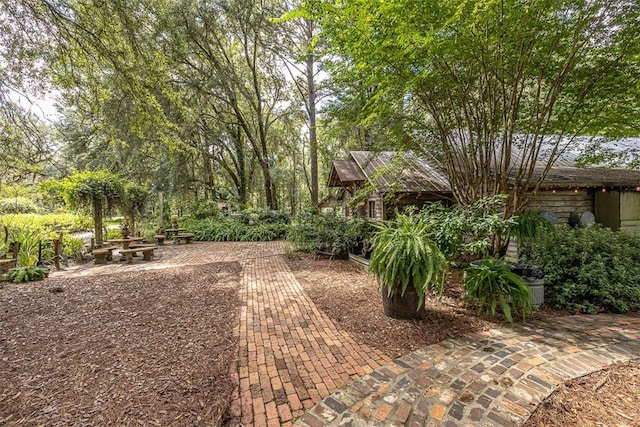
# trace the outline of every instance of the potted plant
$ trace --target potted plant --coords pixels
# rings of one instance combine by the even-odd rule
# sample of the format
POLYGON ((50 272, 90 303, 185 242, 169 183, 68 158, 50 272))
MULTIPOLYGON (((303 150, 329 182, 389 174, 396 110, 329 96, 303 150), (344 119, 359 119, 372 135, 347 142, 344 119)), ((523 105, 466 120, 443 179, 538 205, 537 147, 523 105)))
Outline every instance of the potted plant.
POLYGON ((372 238, 372 245, 373 249, 369 271, 376 275, 381 288, 385 316, 401 319, 409 319, 422 318, 424 314, 424 302, 426 292, 430 289, 442 294, 445 276, 448 266, 446 258, 437 246, 427 238, 427 227, 420 217, 410 212, 406 214, 401 214, 393 221, 386 221, 376 225, 377 231, 372 238))
POLYGON ((121 225, 120 227, 121 233, 122 238, 126 239, 129 235, 129 225, 127 221, 124 221, 121 225))
POLYGON ((480 263, 473 265, 465 271, 464 286, 465 299, 469 302, 478 306, 478 314, 482 313, 495 316, 497 306, 501 308, 505 318, 509 323, 513 323, 512 314, 512 306, 515 311, 522 313, 523 319, 532 312, 531 292, 521 277, 511 271, 510 266, 502 260, 485 259, 480 263))

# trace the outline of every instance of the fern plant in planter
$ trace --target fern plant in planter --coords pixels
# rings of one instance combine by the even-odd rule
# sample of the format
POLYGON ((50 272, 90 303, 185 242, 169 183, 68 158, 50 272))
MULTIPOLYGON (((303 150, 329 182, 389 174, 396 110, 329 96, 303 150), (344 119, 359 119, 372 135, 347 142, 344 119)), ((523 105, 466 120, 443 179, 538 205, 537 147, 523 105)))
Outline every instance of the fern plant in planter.
POLYGON ((465 298, 469 303, 478 305, 478 314, 482 313, 495 316, 496 310, 500 306, 505 318, 509 323, 513 323, 512 310, 520 312, 524 319, 532 312, 531 293, 521 277, 511 271, 509 265, 500 260, 486 259, 465 270, 464 288, 465 298))
POLYGON ((446 258, 437 246, 428 239, 427 228, 422 219, 412 213, 398 215, 394 221, 386 221, 377 225, 377 230, 372 239, 373 250, 369 269, 371 273, 375 274, 382 288, 382 293, 385 315, 399 319, 422 318, 424 314, 424 302, 426 292, 430 289, 439 293, 443 292, 445 274, 448 267, 446 258))

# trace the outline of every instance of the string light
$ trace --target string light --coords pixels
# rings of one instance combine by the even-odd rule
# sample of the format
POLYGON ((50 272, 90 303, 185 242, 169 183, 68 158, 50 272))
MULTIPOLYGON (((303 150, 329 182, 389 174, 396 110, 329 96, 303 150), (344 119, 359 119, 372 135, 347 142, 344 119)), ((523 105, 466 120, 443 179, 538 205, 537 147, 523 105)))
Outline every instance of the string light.
POLYGON ((578 188, 575 188, 574 191, 574 193, 578 193, 578 188))
POLYGON ((605 187, 603 187, 601 191, 604 193, 607 191, 605 187))
POLYGON ((553 188, 552 193, 555 194, 556 192, 555 188, 554 190, 553 188))

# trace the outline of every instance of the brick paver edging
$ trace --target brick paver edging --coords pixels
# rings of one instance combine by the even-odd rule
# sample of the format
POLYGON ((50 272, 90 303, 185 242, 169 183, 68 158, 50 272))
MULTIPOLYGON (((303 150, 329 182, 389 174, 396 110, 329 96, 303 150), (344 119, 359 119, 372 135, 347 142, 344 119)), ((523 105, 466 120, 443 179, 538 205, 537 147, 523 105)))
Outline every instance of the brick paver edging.
POLYGON ((640 358, 640 316, 599 315, 595 316, 580 315, 547 320, 469 335, 422 348, 395 360, 333 393, 303 415, 297 422, 297 426, 395 426, 515 426, 523 424, 540 403, 565 381, 596 371, 616 362, 640 358))

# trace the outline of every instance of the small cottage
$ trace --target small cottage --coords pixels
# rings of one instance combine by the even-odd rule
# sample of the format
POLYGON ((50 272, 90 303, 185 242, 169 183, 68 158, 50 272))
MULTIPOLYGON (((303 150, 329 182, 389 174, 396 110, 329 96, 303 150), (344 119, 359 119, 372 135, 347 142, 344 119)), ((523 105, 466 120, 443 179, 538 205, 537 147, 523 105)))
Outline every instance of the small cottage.
MULTIPOLYGON (((437 160, 428 156, 419 156, 412 152, 385 152, 351 151, 347 160, 333 161, 327 186, 340 189, 347 216, 356 216, 375 221, 387 219, 396 209, 409 205, 422 206, 428 202, 440 201, 446 204, 453 203, 453 197, 445 171, 437 160)), ((579 168, 575 166, 574 158, 566 157, 559 160, 547 175, 540 188, 533 197, 529 207, 543 211, 551 218, 557 218, 558 223, 567 223, 573 218, 579 218, 580 214, 586 212, 594 215, 596 221, 615 230, 640 231, 640 171, 594 167, 579 168)))

